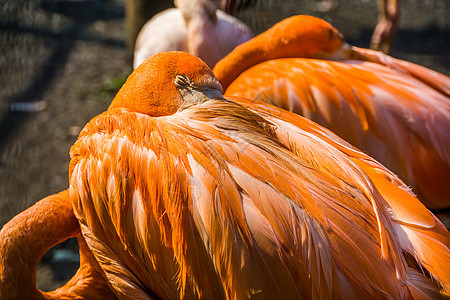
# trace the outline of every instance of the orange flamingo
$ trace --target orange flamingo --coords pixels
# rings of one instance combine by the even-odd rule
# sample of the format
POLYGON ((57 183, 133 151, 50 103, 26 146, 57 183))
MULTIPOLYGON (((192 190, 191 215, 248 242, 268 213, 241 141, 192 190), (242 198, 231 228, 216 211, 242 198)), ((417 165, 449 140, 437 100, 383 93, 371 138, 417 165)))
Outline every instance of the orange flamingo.
POLYGON ((449 186, 450 164, 450 79, 446 76, 420 66, 393 58, 376 51, 352 47, 344 42, 341 34, 327 22, 311 16, 295 16, 282 21, 267 31, 238 47, 216 65, 213 71, 228 95, 240 96, 267 102, 302 115, 326 127, 381 162, 404 180, 427 206, 434 209, 450 207, 449 186))
POLYGON ((270 299, 379 298, 435 298, 450 293, 450 234, 434 215, 430 213, 393 173, 328 130, 302 117, 267 104, 239 98, 223 98, 221 87, 206 64, 188 53, 166 52, 151 57, 132 73, 111 104, 107 111, 91 120, 85 127, 71 150, 70 175, 70 196, 85 239, 119 298, 146 299, 154 295, 164 299, 194 298, 217 299, 238 299, 261 297, 270 299))
POLYGON ((211 67, 218 61, 231 51, 238 45, 248 40, 253 36, 250 30, 244 23, 220 10, 217 9, 214 3, 209 0, 176 0, 175 4, 177 8, 168 9, 158 14, 145 24, 138 36, 136 43, 134 55, 134 68, 136 68, 147 58, 159 52, 173 50, 180 50, 189 52, 201 58, 211 67))
POLYGON ((0 299, 116 299, 109 287, 101 269, 81 236, 79 224, 73 213, 68 190, 58 194, 47 197, 14 218, 4 226, 0 232, 0 299), (36 269, 39 259, 53 246, 71 237, 77 237, 80 248, 80 268, 72 279, 64 286, 54 291, 45 293, 36 288, 36 269))

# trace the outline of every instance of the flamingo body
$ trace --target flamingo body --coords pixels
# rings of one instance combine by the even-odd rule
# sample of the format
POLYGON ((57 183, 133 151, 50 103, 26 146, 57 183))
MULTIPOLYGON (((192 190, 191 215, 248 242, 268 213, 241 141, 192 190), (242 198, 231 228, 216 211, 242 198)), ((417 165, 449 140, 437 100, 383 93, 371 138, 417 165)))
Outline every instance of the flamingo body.
POLYGON ((215 6, 208 0, 181 0, 176 2, 177 8, 172 8, 158 14, 146 23, 139 34, 136 43, 134 57, 134 68, 136 68, 147 58, 155 54, 165 51, 173 50, 189 52, 203 59, 209 66, 213 67, 217 61, 233 50, 236 46, 248 40, 252 37, 251 31, 244 23, 220 10, 216 10, 215 6))
POLYGON ((238 299, 260 297, 272 299, 375 298, 389 297, 398 299, 424 296, 435 297, 449 292, 450 238, 448 231, 413 195, 397 177, 377 162, 324 128, 306 119, 270 105, 240 98, 222 98, 221 89, 207 65, 188 53, 170 52, 153 56, 136 70, 121 89, 108 110, 88 123, 71 150, 70 179, 70 196, 85 239, 119 298, 149 299, 153 294, 163 299, 194 298, 219 299, 238 299))
POLYGON ((346 140, 374 157, 401 177, 428 207, 436 209, 450 207, 450 201, 448 185, 450 175, 450 79, 446 76, 416 65, 395 59, 374 51, 351 47, 343 43, 341 48, 334 46, 331 51, 321 49, 323 42, 320 31, 312 26, 310 31, 318 36, 322 44, 312 52, 302 51, 303 44, 314 44, 313 38, 309 37, 309 41, 302 40, 301 36, 291 44, 280 44, 266 50, 268 40, 278 41, 298 30, 302 23, 314 23, 316 27, 332 28, 310 16, 296 16, 281 22, 268 31, 239 47, 218 63, 214 71, 219 80, 226 88, 225 94, 250 98, 273 104, 306 117, 328 128, 346 140), (246 63, 253 52, 257 52, 252 62, 246 63), (289 52, 290 47, 298 50, 289 52))

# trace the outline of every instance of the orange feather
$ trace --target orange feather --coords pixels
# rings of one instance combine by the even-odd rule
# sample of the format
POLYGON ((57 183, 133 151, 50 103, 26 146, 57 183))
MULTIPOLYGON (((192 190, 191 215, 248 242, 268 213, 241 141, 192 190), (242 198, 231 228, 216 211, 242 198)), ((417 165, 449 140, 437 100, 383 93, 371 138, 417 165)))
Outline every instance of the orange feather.
POLYGON ((309 16, 295 16, 282 21, 267 31, 238 47, 216 65, 214 73, 225 90, 225 95, 239 96, 266 102, 294 112, 321 124, 381 162, 406 182, 424 204, 431 208, 445 208, 450 206, 448 178, 450 178, 450 93, 450 79, 446 76, 420 66, 393 58, 376 51, 352 47, 345 43, 337 30, 323 20, 309 16))

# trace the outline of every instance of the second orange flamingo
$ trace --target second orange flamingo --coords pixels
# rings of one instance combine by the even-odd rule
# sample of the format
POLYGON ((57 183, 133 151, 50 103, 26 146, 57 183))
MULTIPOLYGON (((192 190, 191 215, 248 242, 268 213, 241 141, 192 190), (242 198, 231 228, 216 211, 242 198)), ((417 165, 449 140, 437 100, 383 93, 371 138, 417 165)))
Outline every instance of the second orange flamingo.
POLYGON ((385 55, 381 52, 353 47, 344 42, 342 35, 326 21, 310 16, 295 16, 282 21, 267 31, 238 47, 216 65, 214 73, 225 89, 225 95, 242 96, 267 102, 307 117, 332 130, 340 136, 380 161, 403 179, 429 208, 445 208, 450 206, 450 129, 450 79, 446 76, 420 66, 385 55))

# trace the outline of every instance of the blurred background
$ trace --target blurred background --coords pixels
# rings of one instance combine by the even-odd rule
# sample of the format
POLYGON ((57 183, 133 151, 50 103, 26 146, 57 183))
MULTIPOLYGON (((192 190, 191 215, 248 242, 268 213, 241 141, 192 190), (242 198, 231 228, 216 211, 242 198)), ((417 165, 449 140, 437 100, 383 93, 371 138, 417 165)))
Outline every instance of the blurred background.
MULTIPOLYGON (((69 150, 81 129, 91 118, 105 110, 118 90, 132 70, 132 56, 134 41, 142 25, 155 13, 173 6, 173 1, 67 0, 0 0, 0 227, 14 216, 45 196, 56 193, 68 187, 69 150)), ((235 15, 249 26, 256 35, 286 17, 298 14, 309 14, 323 18, 335 26, 351 45, 369 48, 370 38, 377 21, 377 0, 334 0, 332 6, 327 6, 330 0, 255 0, 250 4, 241 8, 235 15)), ((417 63, 450 76, 450 0, 433 0, 427 1, 401 0, 399 27, 392 51, 392 56, 417 63)), ((51 290, 61 285, 73 275, 78 266, 78 261, 76 240, 71 239, 46 254, 38 267, 37 286, 44 290, 51 290)))

